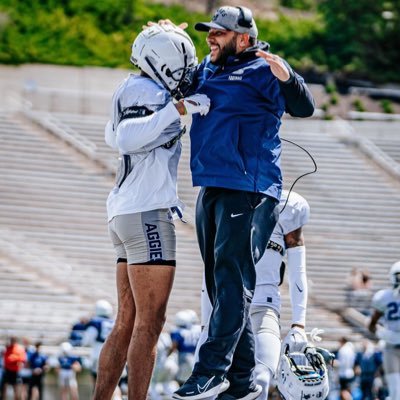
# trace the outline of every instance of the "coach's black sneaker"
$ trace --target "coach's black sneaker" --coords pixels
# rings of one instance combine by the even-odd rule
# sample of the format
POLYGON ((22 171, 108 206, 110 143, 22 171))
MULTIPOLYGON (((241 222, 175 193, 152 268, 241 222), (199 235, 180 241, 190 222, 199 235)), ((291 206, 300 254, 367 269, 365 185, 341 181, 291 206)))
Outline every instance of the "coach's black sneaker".
POLYGON ((172 397, 175 399, 186 400, 195 400, 207 398, 212 396, 216 396, 220 393, 226 391, 229 387, 229 381, 222 376, 208 376, 193 374, 188 379, 177 391, 175 391, 172 397))
POLYGON ((228 393, 224 393, 220 394, 217 398, 217 400, 254 400, 258 398, 261 394, 263 388, 259 385, 255 385, 252 389, 250 389, 244 393, 232 394, 228 393))

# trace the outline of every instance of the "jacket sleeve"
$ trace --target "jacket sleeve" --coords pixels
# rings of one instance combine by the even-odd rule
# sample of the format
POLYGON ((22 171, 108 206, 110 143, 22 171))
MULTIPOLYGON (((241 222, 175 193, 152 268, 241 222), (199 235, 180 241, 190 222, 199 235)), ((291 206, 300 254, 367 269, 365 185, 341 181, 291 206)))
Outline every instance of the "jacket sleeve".
POLYGON ((297 117, 309 117, 313 115, 315 107, 314 99, 310 91, 305 83, 303 78, 292 70, 290 66, 286 63, 290 73, 290 77, 288 81, 284 82, 279 81, 279 85, 282 92, 284 96, 286 103, 286 107, 285 111, 292 116, 297 117))

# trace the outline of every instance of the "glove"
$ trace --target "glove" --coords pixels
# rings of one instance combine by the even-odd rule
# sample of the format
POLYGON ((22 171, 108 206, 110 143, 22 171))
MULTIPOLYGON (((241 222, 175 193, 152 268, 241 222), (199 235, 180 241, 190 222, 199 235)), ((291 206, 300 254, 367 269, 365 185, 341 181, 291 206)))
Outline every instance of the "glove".
POLYGON ((282 352, 285 353, 290 352, 288 353, 297 352, 304 352, 305 348, 306 348, 308 343, 306 334, 304 329, 297 326, 291 328, 283 341, 282 346, 282 352))
POLYGON ((183 99, 182 101, 186 110, 186 114, 191 114, 200 113, 200 115, 205 115, 208 113, 210 106, 210 100, 206 95, 202 94, 196 94, 191 96, 190 96, 183 99))
POLYGON ((309 335, 311 341, 314 342, 320 342, 322 339, 319 335, 323 333, 325 331, 322 329, 314 328, 309 332, 306 333, 309 335))

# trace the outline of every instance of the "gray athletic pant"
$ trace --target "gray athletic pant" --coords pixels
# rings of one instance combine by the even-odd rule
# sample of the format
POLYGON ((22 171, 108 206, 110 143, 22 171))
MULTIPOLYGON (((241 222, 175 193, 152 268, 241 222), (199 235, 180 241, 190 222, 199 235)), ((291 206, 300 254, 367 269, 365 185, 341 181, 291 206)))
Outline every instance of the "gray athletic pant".
POLYGON ((233 394, 247 393, 253 380, 252 373, 255 366, 254 353, 254 340, 249 315, 249 311, 256 281, 255 264, 263 254, 278 218, 277 200, 264 194, 219 188, 202 188, 198 197, 196 209, 196 226, 199 245, 205 267, 205 278, 207 290, 213 309, 210 319, 207 341, 200 347, 198 361, 194 367, 193 373, 203 375, 226 375, 231 384, 228 391, 233 394))

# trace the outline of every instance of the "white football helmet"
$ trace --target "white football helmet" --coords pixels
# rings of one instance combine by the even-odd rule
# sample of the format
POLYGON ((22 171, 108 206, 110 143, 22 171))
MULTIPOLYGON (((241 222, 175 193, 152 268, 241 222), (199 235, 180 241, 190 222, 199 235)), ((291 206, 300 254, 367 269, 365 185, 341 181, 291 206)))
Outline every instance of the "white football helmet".
POLYGON ((175 314, 175 322, 176 326, 184 328, 190 328, 190 327, 198 322, 198 318, 197 314, 194 310, 189 309, 183 310, 182 310, 175 314))
POLYGON ((70 355, 72 351, 73 347, 72 346, 69 342, 62 342, 60 346, 61 353, 64 355, 70 355))
POLYGON ((391 268, 390 271, 390 279, 392 284, 394 288, 398 288, 400 285, 400 261, 394 263, 391 268))
POLYGON ((196 52, 192 41, 188 34, 183 30, 171 24, 158 25, 156 24, 142 31, 132 44, 131 62, 139 68, 167 90, 175 97, 184 97, 185 93, 192 83, 194 72, 194 68, 197 64, 196 52))
POLYGON ((282 354, 277 372, 278 390, 282 398, 286 400, 296 400, 313 399, 324 400, 328 396, 329 390, 328 372, 326 363, 334 357, 328 350, 312 347, 307 347, 303 353, 290 353, 282 354))
POLYGON ((95 308, 95 312, 96 316, 110 318, 112 314, 112 307, 110 303, 108 301, 104 300, 98 300, 96 303, 95 308))

